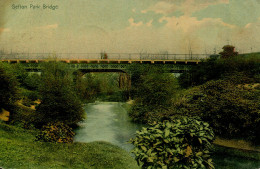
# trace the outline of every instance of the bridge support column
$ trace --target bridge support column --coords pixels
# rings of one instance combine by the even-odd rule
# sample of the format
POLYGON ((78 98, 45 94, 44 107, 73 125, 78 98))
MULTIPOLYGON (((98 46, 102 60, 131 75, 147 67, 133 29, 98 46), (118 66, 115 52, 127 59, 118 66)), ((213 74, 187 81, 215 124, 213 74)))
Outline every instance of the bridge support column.
POLYGON ((128 82, 128 78, 126 73, 120 73, 119 78, 119 88, 123 89, 127 89, 127 88, 128 84, 127 86, 128 82))

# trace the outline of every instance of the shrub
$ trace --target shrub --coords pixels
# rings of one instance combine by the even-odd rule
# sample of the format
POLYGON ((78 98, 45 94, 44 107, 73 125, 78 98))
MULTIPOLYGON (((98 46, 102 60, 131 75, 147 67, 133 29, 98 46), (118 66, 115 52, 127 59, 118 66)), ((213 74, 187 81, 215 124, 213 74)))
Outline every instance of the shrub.
POLYGON ((213 131, 209 128, 209 124, 201 121, 195 118, 182 117, 174 120, 171 122, 167 121, 161 122, 157 124, 155 123, 148 128, 144 128, 140 131, 138 131, 136 137, 130 140, 130 143, 134 144, 135 147, 132 152, 135 154, 138 165, 140 165, 144 168, 214 168, 210 154, 209 150, 214 136, 213 131))
POLYGON ((43 126, 40 133, 36 136, 36 140, 40 140, 46 142, 50 142, 67 143, 72 143, 73 141, 73 137, 75 134, 69 126, 61 122, 51 122, 53 123, 48 123, 48 124, 43 126))
POLYGON ((230 138, 241 138, 258 143, 259 143, 259 136, 258 132, 260 128, 260 116, 259 112, 260 106, 260 92, 257 88, 253 88, 245 87, 247 85, 238 85, 233 83, 229 81, 221 80, 216 81, 210 81, 201 86, 198 87, 182 98, 179 103, 175 103, 174 107, 177 114, 183 114, 191 116, 200 116, 202 119, 210 124, 214 130, 215 133, 223 137, 230 138))
POLYGON ((232 85, 232 83, 220 80, 218 81, 212 81, 207 83, 201 87, 204 94, 203 101, 199 101, 199 108, 201 116, 205 121, 209 122, 214 129, 216 133, 223 136, 236 138, 243 137, 249 140, 258 142, 255 140, 257 137, 257 131, 259 131, 259 122, 260 116, 259 112, 260 106, 259 91, 252 89, 241 88, 237 86, 232 85))
POLYGON ((135 100, 133 105, 131 105, 131 108, 128 114, 132 121, 139 123, 144 123, 144 124, 148 123, 149 119, 147 119, 149 112, 149 107, 145 105, 143 105, 140 101, 139 103, 139 99, 137 99, 135 100))
POLYGON ((137 98, 131 106, 131 108, 128 112, 128 114, 132 121, 136 122, 137 123, 147 124, 151 123, 155 121, 157 122, 165 120, 169 120, 172 113, 169 109, 163 106, 157 105, 159 106, 150 105, 146 105, 140 102, 137 98))

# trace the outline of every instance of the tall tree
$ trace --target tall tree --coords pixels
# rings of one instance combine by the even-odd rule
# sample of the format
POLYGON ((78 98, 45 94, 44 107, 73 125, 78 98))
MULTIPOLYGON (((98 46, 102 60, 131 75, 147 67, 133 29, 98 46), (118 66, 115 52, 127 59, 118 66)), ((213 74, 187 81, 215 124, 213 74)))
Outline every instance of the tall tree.
POLYGON ((49 122, 62 122, 69 125, 74 125, 80 121, 84 119, 84 113, 83 108, 81 102, 75 92, 73 85, 73 79, 70 72, 66 68, 66 66, 61 63, 55 62, 50 62, 43 65, 42 64, 43 68, 42 79, 41 85, 39 90, 41 98, 41 103, 38 107, 37 110, 40 116, 42 116, 42 123, 44 123, 40 125, 46 124, 49 122))

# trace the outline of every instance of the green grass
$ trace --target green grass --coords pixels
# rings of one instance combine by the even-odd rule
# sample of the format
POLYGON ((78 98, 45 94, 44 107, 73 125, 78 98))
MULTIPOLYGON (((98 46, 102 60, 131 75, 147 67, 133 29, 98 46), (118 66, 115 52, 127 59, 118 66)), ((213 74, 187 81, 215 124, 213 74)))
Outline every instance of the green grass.
POLYGON ((50 143, 38 142, 34 141, 36 132, 32 131, 26 130, 5 124, 0 121, 0 167, 7 168, 22 168, 26 169, 35 168, 39 169, 54 168, 76 168, 74 169, 88 168, 107 169, 105 168, 132 169, 139 168, 132 156, 127 152, 118 147, 106 142, 78 143, 69 144, 59 143, 50 143))

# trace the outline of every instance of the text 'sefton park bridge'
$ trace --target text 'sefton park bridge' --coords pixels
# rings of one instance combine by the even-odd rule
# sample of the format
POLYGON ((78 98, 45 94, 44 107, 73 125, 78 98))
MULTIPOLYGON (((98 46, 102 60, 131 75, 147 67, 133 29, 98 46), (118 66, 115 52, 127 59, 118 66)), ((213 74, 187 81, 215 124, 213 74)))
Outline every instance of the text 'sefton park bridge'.
POLYGON ((0 54, 0 61, 4 62, 13 63, 18 63, 22 64, 27 71, 41 71, 41 62, 47 62, 55 60, 66 63, 70 69, 79 70, 83 72, 125 72, 127 68, 130 64, 136 63, 143 64, 157 64, 162 66, 169 70, 169 72, 178 73, 183 72, 200 63, 201 59, 205 59, 211 56, 210 54, 163 54, 141 53, 55 53, 57 54, 49 53, 12 53, 8 54, 0 54))

